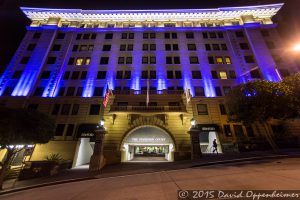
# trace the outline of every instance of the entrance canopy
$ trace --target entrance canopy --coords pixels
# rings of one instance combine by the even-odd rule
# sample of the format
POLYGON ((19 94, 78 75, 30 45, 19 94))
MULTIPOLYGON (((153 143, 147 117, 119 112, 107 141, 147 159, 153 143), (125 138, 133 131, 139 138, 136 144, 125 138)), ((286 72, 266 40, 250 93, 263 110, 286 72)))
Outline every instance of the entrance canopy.
POLYGON ((130 144, 153 144, 157 145, 162 144, 160 145, 167 144, 171 144, 173 143, 172 139, 167 133, 162 130, 158 128, 152 127, 148 126, 150 127, 142 127, 135 130, 126 137, 123 142, 125 145, 125 143, 130 144))

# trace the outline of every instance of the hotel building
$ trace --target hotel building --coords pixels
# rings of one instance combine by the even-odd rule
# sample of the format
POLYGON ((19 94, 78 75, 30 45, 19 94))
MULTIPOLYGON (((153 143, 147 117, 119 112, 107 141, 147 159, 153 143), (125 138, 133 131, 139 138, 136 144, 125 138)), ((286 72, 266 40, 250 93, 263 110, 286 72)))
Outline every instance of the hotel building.
MULTIPOLYGON (((234 85, 260 79, 277 82, 286 76, 293 74, 299 70, 289 56, 283 54, 282 43, 272 19, 284 4, 238 7, 228 7, 212 9, 148 10, 92 10, 35 8, 21 7, 22 11, 31 21, 26 34, 10 63, 0 78, 0 102, 2 106, 26 108, 46 113, 56 118, 56 137, 46 145, 36 145, 29 160, 42 160, 52 153, 59 153, 64 159, 73 160, 73 167, 88 163, 97 145, 98 152, 102 159, 102 165, 123 162, 145 160, 173 161, 200 157, 200 153, 212 153, 212 140, 217 139, 219 152, 238 151, 239 148, 252 148, 250 144, 244 145, 243 141, 263 142, 263 128, 259 126, 244 126, 240 123, 228 121, 224 97, 234 85), (112 90, 107 105, 102 105, 107 89, 112 90), (101 137, 96 137, 100 121, 104 121, 104 129, 100 129, 101 137), (191 130, 191 119, 195 126, 191 130)), ((289 127, 295 135, 300 133, 300 128, 296 126, 297 122, 293 121, 289 127)))

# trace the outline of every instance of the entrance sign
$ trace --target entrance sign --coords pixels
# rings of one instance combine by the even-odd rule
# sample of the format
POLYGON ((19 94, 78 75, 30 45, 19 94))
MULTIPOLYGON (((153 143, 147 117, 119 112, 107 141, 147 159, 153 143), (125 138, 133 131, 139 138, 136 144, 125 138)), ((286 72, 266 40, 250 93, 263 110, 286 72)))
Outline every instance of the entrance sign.
POLYGON ((98 124, 80 124, 77 130, 77 138, 94 138, 95 136, 95 131, 97 130, 98 126, 98 124))
POLYGON ((160 145, 165 144, 172 144, 172 140, 170 136, 168 134, 161 130, 157 128, 149 127, 143 127, 134 131, 128 135, 129 136, 125 138, 124 143, 137 144, 156 144, 160 145))
POLYGON ((210 132, 217 131, 215 132, 219 131, 219 126, 215 124, 197 124, 196 127, 198 129, 202 132, 210 132))

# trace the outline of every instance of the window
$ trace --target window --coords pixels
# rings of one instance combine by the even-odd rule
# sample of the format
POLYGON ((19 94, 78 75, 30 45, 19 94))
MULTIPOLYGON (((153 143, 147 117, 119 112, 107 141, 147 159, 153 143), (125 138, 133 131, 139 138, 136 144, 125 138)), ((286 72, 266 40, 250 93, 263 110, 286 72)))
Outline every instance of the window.
POLYGON ((260 71, 257 69, 255 70, 250 71, 251 78, 261 78, 260 71))
POLYGON ((193 39, 194 37, 194 33, 192 32, 187 32, 186 34, 186 38, 189 39, 193 39))
POLYGON ((202 76, 200 71, 192 71, 192 78, 195 79, 202 79, 202 76))
POLYGON ((166 64, 172 64, 172 57, 166 57, 166 64))
POLYGON ((236 75, 235 71, 231 70, 230 69, 229 74, 230 79, 236 79, 236 75))
POLYGON ((52 51, 60 51, 61 47, 61 45, 55 44, 54 44, 52 48, 52 51))
POLYGON ((197 44, 187 44, 188 50, 191 51, 196 51, 197 50, 196 45, 197 44))
POLYGON ((205 48, 207 51, 211 51, 211 47, 210 44, 205 44, 205 48))
POLYGON ((80 80, 85 80, 87 76, 87 71, 82 71, 81 73, 80 80))
POLYGON ((68 87, 66 94, 66 96, 74 96, 75 91, 75 87, 68 87))
POLYGON ((97 79, 105 79, 106 77, 106 71, 98 71, 97 75, 97 79))
POLYGON ((134 33, 122 33, 121 38, 122 39, 134 39, 134 33))
POLYGON ((245 126, 248 137, 254 137, 254 133, 253 129, 251 125, 247 125, 245 126))
POLYGON ((198 96, 205 96, 204 88, 202 87, 194 87, 195 95, 198 96))
POLYGON ((268 30, 261 30, 261 32, 262 36, 267 37, 271 35, 269 33, 268 30))
POLYGON ((202 35, 204 39, 207 39, 208 37, 208 33, 206 32, 202 32, 202 35))
POLYGON ((245 62, 248 63, 255 63, 254 57, 252 56, 244 56, 245 62))
POLYGON ((111 45, 103 45, 102 51, 110 51, 111 49, 111 45))
POLYGON ((65 91, 65 87, 63 87, 59 88, 59 90, 57 96, 63 96, 65 91))
POLYGON ((229 94, 231 90, 231 87, 227 86, 225 86, 224 85, 223 90, 225 96, 229 94))
POLYGON ((30 58, 31 57, 22 57, 21 62, 20 60, 20 64, 27 64, 30 58))
POLYGON ((132 57, 126 57, 126 64, 132 64, 132 57))
POLYGON ((227 79, 227 72, 225 71, 220 71, 219 74, 220 79, 227 79))
POLYGON ((210 56, 208 56, 208 60, 209 64, 215 64, 214 57, 210 56))
POLYGON ((77 58, 75 63, 77 67, 78 66, 83 65, 83 58, 79 58, 81 57, 77 58))
POLYGON ((243 50, 249 50, 249 46, 248 43, 240 43, 240 48, 243 50))
POLYGON ((148 64, 148 57, 144 57, 146 56, 142 57, 142 64, 148 64))
POLYGON ((42 96, 44 89, 44 87, 37 87, 34 93, 34 96, 42 96))
POLYGON ((49 79, 50 77, 51 71, 43 71, 40 78, 43 79, 49 79))
POLYGON ((12 77, 12 79, 19 79, 20 78, 22 73, 24 72, 20 70, 16 71, 15 71, 12 77))
POLYGON ((190 56, 189 58, 190 64, 199 64, 198 57, 196 56, 190 56))
POLYGON ((99 115, 100 111, 100 109, 101 105, 99 104, 91 104, 90 107, 89 115, 99 115))
POLYGON ((150 73, 150 79, 156 79, 156 71, 151 70, 150 73))
POLYGON ((70 71, 67 71, 64 73, 63 80, 68 80, 70 76, 70 71))
POLYGON ((95 87, 94 89, 93 96, 102 96, 103 92, 103 87, 95 87))
POLYGON ((156 44, 150 44, 150 49, 151 51, 155 51, 156 49, 156 44))
POLYGON ((56 60, 56 57, 48 57, 47 62, 47 64, 55 64, 56 60))
POLYGON ((233 128, 234 126, 234 131, 237 138, 241 138, 244 137, 244 133, 243 129, 241 125, 234 125, 233 128))
POLYGON ((182 79, 182 76, 181 71, 175 71, 175 78, 178 79, 182 79))
POLYGON ((219 44, 212 44, 212 49, 215 50, 220 50, 219 44))
POLYGON ((71 108, 71 104, 63 104, 61 111, 61 115, 69 115, 70 110, 71 108))
POLYGON ((125 62, 125 58, 123 57, 119 57, 118 60, 118 64, 124 64, 125 62))
POLYGON ((142 79, 148 79, 148 71, 142 71, 142 79))
POLYGON ((217 32, 218 38, 224 38, 223 32, 217 32))
POLYGON ((173 58, 174 60, 174 64, 180 64, 180 57, 175 57, 173 58))
POLYGON ((60 104, 55 104, 52 110, 52 115, 58 115, 60 108, 60 104))
POLYGON ((225 59, 225 63, 228 64, 232 64, 231 59, 230 57, 226 56, 225 59))
POLYGON ((124 79, 131 79, 131 71, 125 71, 124 74, 124 79))
POLYGON ((235 32, 236 36, 236 37, 241 38, 245 37, 244 36, 244 35, 243 31, 237 31, 235 32))
POLYGON ((74 45, 72 49, 72 52, 74 52, 78 51, 79 47, 79 45, 74 45))
POLYGON ((77 115, 78 114, 80 105, 78 104, 73 104, 72 109, 71 115, 77 115))
POLYGON ((221 88, 219 87, 215 87, 215 90, 216 96, 222 96, 221 88))
POLYGON ((65 127, 65 124, 57 124, 55 132, 55 136, 63 136, 64 131, 65 127))
POLYGON ((32 111, 36 111, 38 108, 39 104, 30 104, 27 106, 27 110, 32 111))
POLYGON ((83 34, 83 39, 85 39, 85 40, 90 38, 90 34, 83 34))
POLYGON ((156 38, 156 34, 154 33, 143 33, 143 39, 147 39, 151 38, 152 39, 156 38))
POLYGON ((179 49, 179 48, 178 44, 165 44, 165 50, 168 51, 173 51, 171 50, 175 51, 178 51, 179 49))
POLYGON ((223 64, 223 58, 221 57, 215 57, 217 65, 218 64, 223 64))
POLYGON ((86 59, 85 57, 85 65, 89 65, 91 61, 91 58, 87 57, 86 59))
POLYGON ((33 39, 39 39, 41 36, 41 32, 35 32, 33 36, 33 39))
POLYGON ((149 44, 143 44, 142 48, 144 52, 145 51, 148 51, 149 50, 148 45, 149 44))
POLYGON ((228 50, 227 45, 225 44, 221 44, 221 49, 224 51, 228 50))
POLYGON ((72 56, 70 59, 69 57, 68 65, 73 65, 75 60, 74 56, 73 58, 72 56))
POLYGON ((113 39, 113 33, 106 33, 105 35, 105 39, 113 39))
POLYGON ((211 71, 212 78, 214 79, 218 79, 217 71, 211 71))
POLYGON ((83 91, 83 87, 78 87, 77 89, 76 96, 82 96, 83 91))
POLYGON ((91 39, 96 39, 97 35, 98 34, 93 33, 92 35, 91 33, 91 39))
POLYGON ((74 127, 76 125, 72 124, 68 124, 67 131, 66 132, 66 136, 72 136, 73 135, 74 127))
POLYGON ((197 104, 197 107, 198 115, 208 115, 208 111, 207 106, 206 104, 197 104))
POLYGON ((167 71, 167 79, 173 79, 174 77, 173 71, 167 71))
POLYGON ((65 33, 58 33, 56 39, 64 39, 65 37, 65 33))
POLYGON ((75 80, 79 78, 79 75, 80 71, 73 71, 71 77, 72 80, 75 80))
POLYGON ((175 32, 171 33, 165 33, 165 39, 172 39, 170 38, 174 39, 177 39, 177 33, 173 33, 175 32))
POLYGON ((100 62, 101 65, 106 64, 108 64, 109 60, 109 57, 101 57, 100 62))
POLYGON ((76 40, 80 40, 82 36, 82 34, 77 34, 76 39, 76 40))
POLYGON ((209 32, 209 37, 212 38, 217 38, 217 36, 215 32, 209 32))
POLYGON ((33 51, 35 49, 36 45, 37 44, 29 44, 27 48, 27 51, 33 51))
POLYGON ((232 133, 231 130, 230 125, 226 125, 222 126, 224 127, 224 132, 227 137, 232 137, 232 133))
POLYGON ((219 104, 219 107, 221 115, 227 115, 227 113, 226 108, 224 104, 219 104))
POLYGON ((123 77, 123 71, 117 71, 116 75, 116 79, 122 79, 123 77))

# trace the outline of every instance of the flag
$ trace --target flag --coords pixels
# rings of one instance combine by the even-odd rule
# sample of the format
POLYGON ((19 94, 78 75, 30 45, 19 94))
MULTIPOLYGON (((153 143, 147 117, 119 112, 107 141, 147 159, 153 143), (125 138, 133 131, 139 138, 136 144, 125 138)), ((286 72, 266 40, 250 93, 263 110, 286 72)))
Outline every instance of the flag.
POLYGON ((149 85, 149 79, 147 79, 147 90, 146 101, 146 105, 148 108, 149 100, 149 93, 150 87, 149 89, 150 85, 149 87, 150 83, 149 85))
POLYGON ((111 91, 108 86, 108 83, 107 86, 105 96, 103 102, 104 107, 106 107, 109 101, 109 99, 111 91))

